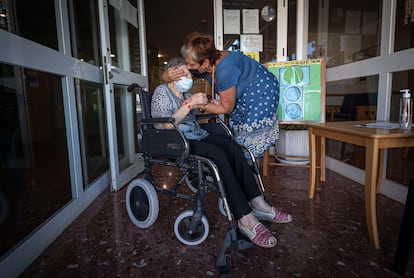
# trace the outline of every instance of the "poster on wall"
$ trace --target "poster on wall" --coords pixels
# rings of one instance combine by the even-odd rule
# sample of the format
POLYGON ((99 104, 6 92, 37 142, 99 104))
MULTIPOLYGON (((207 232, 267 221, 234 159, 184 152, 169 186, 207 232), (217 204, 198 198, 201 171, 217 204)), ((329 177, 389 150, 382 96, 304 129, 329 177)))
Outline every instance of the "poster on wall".
POLYGON ((304 60, 277 62, 272 62, 267 64, 268 69, 276 76, 279 82, 279 87, 280 93, 278 110, 280 123, 295 123, 318 122, 325 122, 325 63, 324 59, 311 59, 309 60, 304 60))

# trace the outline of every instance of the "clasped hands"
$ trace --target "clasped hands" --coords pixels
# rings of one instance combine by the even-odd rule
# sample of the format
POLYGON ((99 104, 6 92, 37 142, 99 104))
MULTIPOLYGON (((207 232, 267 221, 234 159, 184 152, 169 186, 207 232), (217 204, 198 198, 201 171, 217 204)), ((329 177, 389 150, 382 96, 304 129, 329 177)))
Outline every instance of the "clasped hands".
POLYGON ((184 102, 185 106, 186 104, 190 110, 197 109, 201 109, 205 107, 208 103, 208 99, 206 94, 201 92, 193 94, 192 94, 190 98, 186 99, 184 102))

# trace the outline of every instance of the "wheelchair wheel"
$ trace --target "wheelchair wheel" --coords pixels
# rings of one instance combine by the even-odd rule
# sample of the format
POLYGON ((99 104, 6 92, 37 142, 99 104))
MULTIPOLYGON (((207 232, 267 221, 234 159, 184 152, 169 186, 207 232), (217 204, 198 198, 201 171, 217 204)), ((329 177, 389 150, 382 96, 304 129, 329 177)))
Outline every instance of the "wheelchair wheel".
POLYGON ((192 246, 197 245, 203 242, 207 237, 209 233, 209 224, 207 219, 205 215, 203 215, 200 222, 197 227, 196 231, 191 235, 187 233, 190 223, 194 213, 194 211, 188 210, 181 213, 177 218, 174 225, 174 232, 179 241, 184 244, 192 246))
POLYGON ((128 214, 131 220, 137 227, 145 229, 151 226, 157 219, 159 211, 159 202, 157 194, 152 184, 148 181, 144 179, 135 179, 129 183, 126 193, 126 205, 128 214))

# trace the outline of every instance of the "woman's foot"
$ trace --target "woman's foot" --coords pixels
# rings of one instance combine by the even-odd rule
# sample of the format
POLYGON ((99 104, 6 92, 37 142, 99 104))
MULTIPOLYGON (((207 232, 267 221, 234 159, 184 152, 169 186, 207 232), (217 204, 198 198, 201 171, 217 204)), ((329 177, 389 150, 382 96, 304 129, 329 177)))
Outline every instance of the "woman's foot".
POLYGON ((265 248, 269 248, 273 247, 277 244, 277 240, 276 238, 262 223, 258 222, 251 230, 245 226, 240 223, 240 221, 239 220, 238 224, 240 232, 250 239, 253 243, 257 245, 265 248))
POLYGON ((289 214, 275 207, 271 207, 271 210, 268 212, 263 212, 263 211, 252 208, 252 212, 255 217, 260 220, 270 221, 276 223, 288 223, 292 221, 292 216, 289 214))

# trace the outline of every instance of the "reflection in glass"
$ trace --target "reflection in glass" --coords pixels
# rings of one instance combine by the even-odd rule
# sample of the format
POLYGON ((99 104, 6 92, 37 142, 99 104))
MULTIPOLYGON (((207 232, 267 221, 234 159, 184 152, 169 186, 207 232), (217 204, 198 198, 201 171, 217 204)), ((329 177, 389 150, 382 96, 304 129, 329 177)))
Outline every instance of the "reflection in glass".
MULTIPOLYGON (((388 151, 386 176, 387 178, 400 184, 408 185, 410 176, 413 175, 412 171, 414 168, 414 147, 409 148, 389 149, 388 151)), ((414 70, 398 72, 393 73, 392 92, 391 99, 390 120, 393 121, 398 122, 399 118, 399 100, 401 96, 400 89, 407 88, 414 89, 414 70)))
POLYGON ((103 91, 102 84, 97 84, 89 82, 76 80, 76 95, 78 106, 79 132, 80 138, 82 162, 84 183, 84 189, 88 186, 97 178, 109 169, 108 157, 107 130, 105 112, 103 91))
POLYGON ((7 251, 59 210, 72 199, 71 186, 69 172, 68 153, 60 76, 4 64, 0 64, 0 207, 0 256, 4 255, 7 251))
POLYGON ((130 70, 132 72, 139 73, 137 74, 142 74, 142 70, 141 69, 142 65, 140 53, 140 48, 139 33, 138 28, 137 28, 130 24, 128 24, 128 28, 129 48, 130 70))
POLYGON ((90 0, 84 1, 77 0, 73 1, 68 1, 68 4, 73 12, 74 13, 69 15, 71 23, 70 22, 71 31, 73 56, 91 64, 97 65, 101 65, 101 54, 99 38, 100 37, 99 30, 99 20, 97 2, 96 0, 90 0))
MULTIPOLYGON (((369 76, 329 82, 326 85, 326 97, 327 113, 333 113, 326 115, 326 119, 336 121, 374 120, 376 117, 376 113, 378 89, 378 75, 369 76), (337 109, 330 109, 333 107, 337 107, 337 109)), ((365 149, 361 147, 328 139, 327 142, 327 155, 334 158, 360 168, 364 169, 365 153, 365 149)))
POLYGON ((414 11, 409 9, 409 5, 408 5, 406 0, 397 0, 397 5, 395 29, 395 51, 398 51, 414 47, 414 21, 411 20, 411 18, 414 18, 414 11))
MULTIPOLYGON (((261 16, 259 22, 259 28, 260 32, 263 36, 263 51, 259 53, 259 60, 261 63, 265 63, 273 61, 276 61, 277 57, 276 58, 277 48, 276 42, 277 34, 277 20, 274 19, 269 21, 261 16)), ((277 15, 277 5, 276 1, 265 1, 262 6, 258 6, 258 4, 253 2, 243 1, 237 1, 223 1, 223 9, 237 10, 248 9, 259 9, 259 11, 267 5, 269 5, 275 8, 270 12, 277 15)), ((231 51, 240 51, 240 35, 236 34, 224 34, 223 49, 231 51)), ((243 30, 242 19, 240 21, 240 30, 243 30)))
POLYGON ((287 33, 288 31, 287 46, 287 52, 288 60, 295 60, 297 59, 296 54, 296 48, 297 40, 296 36, 297 32, 297 0, 292 0, 288 2, 288 28, 287 33))
POLYGON ((123 94, 126 98, 125 92, 125 88, 121 88, 114 85, 115 99, 115 110, 116 120, 117 132, 118 154, 119 166, 120 172, 125 169, 128 165, 125 160, 126 155, 125 154, 125 149, 128 149, 128 142, 123 140, 128 138, 126 134, 127 130, 127 125, 126 114, 124 109, 122 109, 123 104, 122 100, 123 94))
POLYGON ((16 1, 0 1, 0 6, 2 15, 0 18, 0 28, 16 34, 25 38, 36 42, 43 45, 57 50, 58 48, 56 22, 55 15, 54 0, 32 1, 14 0, 16 1))
POLYGON ((118 153, 119 164, 120 172, 125 169, 133 163, 136 162, 137 157, 135 154, 139 152, 138 147, 138 130, 137 119, 136 96, 135 92, 128 92, 124 86, 114 86, 115 96, 115 110, 117 129, 118 153), (128 134, 132 133, 131 136, 128 134))
POLYGON ((382 4, 382 0, 364 1, 355 0, 343 1, 328 1, 329 5, 322 5, 323 1, 313 0, 309 0, 309 27, 308 58, 326 57, 326 63, 327 67, 332 67, 341 65, 378 56, 380 51, 382 4))
POLYGON ((112 65, 121 68, 121 69, 141 74, 141 68, 140 45, 139 38, 138 23, 133 16, 129 17, 124 16, 131 13, 137 14, 137 9, 131 5, 130 8, 132 10, 124 14, 109 4, 108 12, 110 35, 112 65), (128 52, 122 51, 126 49, 128 52))

